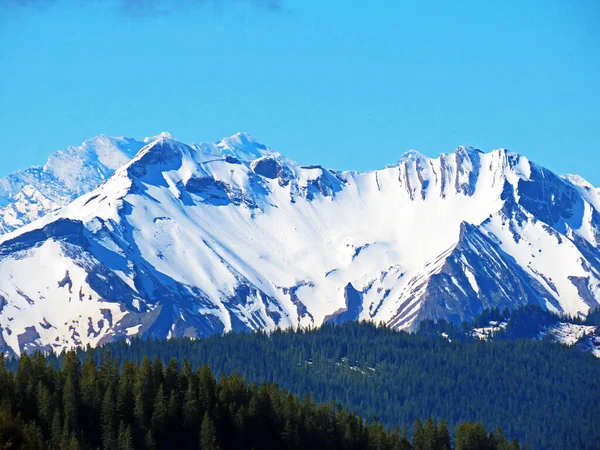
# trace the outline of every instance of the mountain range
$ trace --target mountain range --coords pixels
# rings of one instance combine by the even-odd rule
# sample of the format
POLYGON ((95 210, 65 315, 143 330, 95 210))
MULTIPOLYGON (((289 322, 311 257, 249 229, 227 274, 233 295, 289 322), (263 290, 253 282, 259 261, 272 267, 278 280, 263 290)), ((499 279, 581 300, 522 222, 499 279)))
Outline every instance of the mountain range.
POLYGON ((101 136, 52 155, 44 166, 25 169, 0 180, 0 310, 0 349, 15 354, 36 349, 59 351, 76 346, 96 345, 133 336, 160 338, 178 336, 198 337, 227 331, 272 330, 278 327, 299 327, 358 320, 381 321, 394 328, 415 331, 424 319, 444 319, 456 324, 471 321, 485 309, 513 309, 532 304, 555 313, 582 318, 600 304, 600 191, 578 176, 560 176, 520 155, 502 148, 486 153, 468 146, 432 159, 411 150, 382 170, 363 172, 330 170, 317 165, 301 166, 241 132, 217 143, 185 144, 164 133, 142 141, 101 136))

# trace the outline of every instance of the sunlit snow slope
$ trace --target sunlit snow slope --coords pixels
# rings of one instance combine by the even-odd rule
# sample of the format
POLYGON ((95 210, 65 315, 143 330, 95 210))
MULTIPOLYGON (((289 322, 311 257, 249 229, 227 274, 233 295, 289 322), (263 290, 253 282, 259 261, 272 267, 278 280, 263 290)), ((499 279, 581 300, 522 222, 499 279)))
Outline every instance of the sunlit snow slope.
POLYGON ((117 169, 130 160, 145 144, 130 138, 114 138, 103 135, 85 142, 80 147, 70 147, 52 154, 43 167, 32 167, 9 175, 0 180, 0 235, 12 231, 68 204, 79 196, 94 189, 117 169))
POLYGON ((575 176, 562 178, 516 154, 500 149, 486 154, 466 147, 432 160, 412 151, 384 170, 363 173, 330 171, 318 166, 299 166, 242 133, 215 144, 186 145, 163 135, 154 140, 99 187, 62 209, 0 237, 0 347, 18 353, 36 348, 59 350, 77 345, 93 345, 134 335, 160 337, 205 335, 231 330, 269 329, 363 319, 383 321, 396 328, 414 330, 424 318, 444 318, 457 323, 468 320, 490 307, 511 308, 533 303, 554 311, 583 316, 600 302, 600 219, 597 190, 575 176))

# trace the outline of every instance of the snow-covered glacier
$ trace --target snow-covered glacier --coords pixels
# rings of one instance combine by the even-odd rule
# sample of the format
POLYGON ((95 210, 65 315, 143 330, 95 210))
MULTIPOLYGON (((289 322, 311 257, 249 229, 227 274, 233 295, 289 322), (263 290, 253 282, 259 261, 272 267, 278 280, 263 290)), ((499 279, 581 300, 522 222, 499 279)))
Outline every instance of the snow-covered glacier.
MULTIPOLYGON (((15 353, 40 348, 54 351, 81 345, 95 345, 136 335, 153 337, 200 336, 231 330, 275 329, 356 320, 383 322, 399 329, 415 330, 421 320, 443 318, 456 323, 471 319, 487 308, 513 308, 532 303, 554 312, 583 317, 600 303, 600 192, 577 176, 561 177, 515 153, 500 149, 485 153, 466 146, 432 160, 412 150, 387 168, 363 173, 329 170, 317 165, 300 166, 241 132, 218 143, 186 145, 164 134, 143 142, 101 137, 116 144, 104 154, 103 170, 91 165, 98 175, 85 186, 68 191, 75 200, 55 211, 41 200, 29 202, 34 220, 0 236, 0 348, 15 353)), ((42 181, 13 186, 12 198, 32 186, 41 196, 59 206, 63 204, 48 196, 42 181)), ((53 172, 60 193, 79 172, 72 165, 60 179, 61 170, 53 172)))

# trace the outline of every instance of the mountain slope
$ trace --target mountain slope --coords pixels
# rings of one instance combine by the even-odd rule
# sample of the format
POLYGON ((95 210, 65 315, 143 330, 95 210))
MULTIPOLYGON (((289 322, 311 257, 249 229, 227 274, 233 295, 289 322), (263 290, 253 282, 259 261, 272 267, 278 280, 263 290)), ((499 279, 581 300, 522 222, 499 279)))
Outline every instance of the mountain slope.
MULTIPOLYGON (((93 190, 112 175, 114 171, 129 161, 144 146, 161 138, 173 138, 169 133, 164 132, 156 136, 146 138, 142 141, 124 137, 111 137, 102 135, 84 142, 81 146, 58 151, 50 155, 44 166, 33 167, 10 174, 0 180, 0 235, 10 232, 68 204, 78 197, 93 190)), ((262 156, 261 149, 248 143, 241 133, 216 143, 193 144, 194 148, 213 155, 227 154, 234 155, 241 149, 243 156, 252 159, 262 156)))
POLYGON ((454 153, 431 159, 412 151, 388 168, 367 173, 330 171, 318 166, 299 166, 242 133, 216 144, 186 145, 163 135, 149 144, 102 185, 66 207, 0 238, 0 345, 17 353, 39 347, 56 349, 103 342, 135 335, 160 337, 208 335, 228 330, 273 329, 361 319, 385 322, 396 328, 414 330, 425 318, 446 318, 456 323, 473 318, 485 309, 537 304, 552 311, 583 316, 600 301, 600 215, 592 197, 581 188, 520 156, 502 149, 485 154, 463 146, 454 153))
POLYGON ((0 180, 0 235, 14 230, 68 204, 79 196, 95 188, 121 166, 131 159, 145 144, 129 138, 114 138, 103 135, 85 142, 79 147, 70 147, 52 154, 43 167, 33 167, 11 174, 0 180))

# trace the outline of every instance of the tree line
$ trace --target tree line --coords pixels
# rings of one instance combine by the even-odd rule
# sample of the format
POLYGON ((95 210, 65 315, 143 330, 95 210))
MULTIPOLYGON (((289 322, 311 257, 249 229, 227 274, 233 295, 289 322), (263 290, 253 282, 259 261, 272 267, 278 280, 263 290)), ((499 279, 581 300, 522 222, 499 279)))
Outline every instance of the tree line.
MULTIPOLYGON (((201 339, 136 339, 116 342, 99 349, 78 350, 77 354, 82 364, 90 357, 100 367, 104 366, 105 350, 124 364, 125 360, 139 365, 145 356, 156 357, 166 366, 174 356, 179 362, 187 359, 194 369, 208 364, 217 378, 237 372, 250 383, 276 383, 287 391, 301 397, 312 396, 317 403, 336 402, 366 418, 377 417, 384 427, 405 429, 410 437, 416 418, 445 419, 452 433, 463 422, 480 422, 488 429, 502 428, 506 434, 532 449, 600 449, 600 388, 600 360, 590 353, 547 342, 524 339, 503 339, 490 342, 462 342, 449 334, 451 341, 436 334, 432 336, 405 333, 367 323, 347 323, 340 326, 328 325, 315 329, 218 335, 201 339)), ((58 369, 64 356, 46 355, 47 364, 58 369)), ((7 369, 15 373, 20 360, 6 360, 7 369)))
POLYGON ((0 449, 59 449, 148 450, 169 448, 210 450, 265 449, 307 449, 440 450, 520 450, 517 440, 508 441, 500 428, 489 433, 481 423, 466 422, 458 425, 453 439, 446 422, 429 418, 423 423, 417 419, 412 430, 412 443, 404 429, 388 430, 376 417, 366 420, 334 403, 317 404, 313 398, 305 397, 301 400, 274 383, 248 383, 237 374, 216 378, 206 365, 195 369, 187 359, 180 364, 172 358, 166 366, 156 357, 152 363, 146 356, 139 364, 126 360, 121 365, 107 350, 99 367, 91 353, 82 361, 74 351, 62 355, 60 368, 48 363, 44 354, 22 355, 14 373, 6 368, 4 357, 0 358, 0 449))

